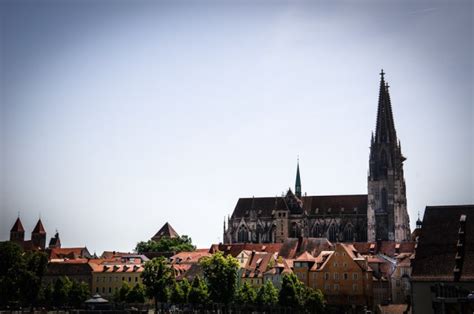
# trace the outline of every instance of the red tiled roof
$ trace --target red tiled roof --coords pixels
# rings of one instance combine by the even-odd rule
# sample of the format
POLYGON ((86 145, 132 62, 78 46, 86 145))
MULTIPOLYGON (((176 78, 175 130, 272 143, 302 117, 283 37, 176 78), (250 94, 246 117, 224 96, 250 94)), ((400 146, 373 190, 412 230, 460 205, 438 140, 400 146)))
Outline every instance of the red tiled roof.
POLYGON ((23 226, 19 217, 18 217, 10 231, 11 232, 23 232, 25 231, 23 226))
POLYGON ((234 244, 224 244, 212 245, 208 252, 212 254, 218 251, 222 251, 225 256, 229 254, 234 257, 244 250, 254 251, 259 252, 264 252, 275 253, 279 251, 282 247, 282 243, 267 243, 263 244, 243 243, 236 243, 234 244))
POLYGON ((302 253, 306 251, 310 253, 313 256, 317 256, 323 251, 332 250, 334 245, 325 238, 289 238, 284 241, 278 253, 282 257, 288 259, 294 259, 302 253))
POLYGON ((86 257, 92 257, 86 247, 79 247, 77 248, 52 248, 50 251, 50 259, 62 259, 66 258, 70 259, 74 259, 86 257))

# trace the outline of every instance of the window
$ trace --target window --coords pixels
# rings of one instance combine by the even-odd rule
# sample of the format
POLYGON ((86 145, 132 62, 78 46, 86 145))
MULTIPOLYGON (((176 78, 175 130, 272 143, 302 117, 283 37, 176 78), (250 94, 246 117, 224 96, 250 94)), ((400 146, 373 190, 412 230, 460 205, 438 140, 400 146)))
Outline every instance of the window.
POLYGON ((337 291, 335 292, 339 291, 339 284, 334 284, 334 291, 337 291))
POLYGON ((138 282, 138 277, 135 277, 135 282, 138 282))
POLYGON ((131 282, 131 277, 128 277, 128 281, 131 282))
POLYGON ((348 274, 346 273, 343 274, 343 279, 346 280, 348 279, 348 274))
POLYGON ((352 290, 353 292, 357 292, 358 290, 358 285, 357 284, 353 284, 352 286, 352 290))
POLYGON ((324 278, 325 280, 329 280, 330 275, 329 272, 326 272, 324 278))
POLYGON ((326 291, 330 291, 330 284, 325 284, 325 289, 326 291))
POLYGON ((105 293, 105 287, 102 287, 102 293, 105 293))
POLYGON ((329 241, 335 242, 337 237, 336 232, 336 227, 333 223, 329 228, 328 231, 328 235, 329 241))
POLYGON ((112 292, 112 288, 110 287, 109 286, 108 292, 111 293, 112 292))
POLYGON ((125 281, 125 277, 122 277, 122 281, 125 281))
MULTIPOLYGON (((345 268, 347 268, 347 264, 345 261, 343 264, 344 269, 345 268)), ((344 254, 345 256, 345 253, 344 254)))
POLYGON ((358 274, 357 273, 353 273, 353 280, 358 280, 358 274))
POLYGON ((338 263, 336 262, 334 262, 333 266, 336 267, 338 267, 338 263))
POLYGON ((109 277, 109 282, 112 282, 112 277, 109 277))
POLYGON ((100 292, 99 291, 99 288, 97 286, 96 288, 96 293, 100 292))
POLYGON ((100 277, 97 277, 96 280, 96 282, 99 282, 100 281, 100 277))
POLYGON ((334 273, 334 280, 339 280, 339 273, 334 273))

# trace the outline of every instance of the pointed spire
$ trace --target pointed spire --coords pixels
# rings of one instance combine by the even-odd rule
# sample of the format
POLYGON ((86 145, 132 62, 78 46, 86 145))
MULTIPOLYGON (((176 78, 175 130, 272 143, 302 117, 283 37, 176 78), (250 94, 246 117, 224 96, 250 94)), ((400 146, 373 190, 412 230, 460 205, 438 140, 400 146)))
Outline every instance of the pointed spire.
POLYGON ((40 218, 37 223, 35 227, 32 232, 32 234, 46 234, 46 232, 41 220, 41 218, 40 218))
POLYGON ((385 81, 384 77, 385 73, 382 68, 380 75, 381 75, 379 94, 378 106, 376 127, 375 140, 378 143, 396 143, 396 133, 394 124, 389 91, 389 85, 385 81))
POLYGON ((298 155, 297 162, 297 170, 296 175, 295 190, 295 194, 299 199, 301 196, 301 182, 299 166, 299 157, 298 155))
POLYGON ((12 232, 23 232, 25 231, 19 216, 18 217, 13 226, 11 230, 9 231, 12 232))

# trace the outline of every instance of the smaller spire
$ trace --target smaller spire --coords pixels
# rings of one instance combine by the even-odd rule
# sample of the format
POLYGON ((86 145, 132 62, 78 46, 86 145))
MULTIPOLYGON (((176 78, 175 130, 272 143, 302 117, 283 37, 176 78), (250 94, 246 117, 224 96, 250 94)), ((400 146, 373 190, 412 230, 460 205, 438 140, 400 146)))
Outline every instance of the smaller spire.
POLYGON ((301 182, 299 166, 299 156, 297 156, 297 171, 296 175, 295 190, 295 195, 299 198, 300 198, 302 193, 301 188, 301 182))
POLYGON ((382 68, 380 73, 382 81, 384 78, 385 72, 383 70, 383 68, 382 68))

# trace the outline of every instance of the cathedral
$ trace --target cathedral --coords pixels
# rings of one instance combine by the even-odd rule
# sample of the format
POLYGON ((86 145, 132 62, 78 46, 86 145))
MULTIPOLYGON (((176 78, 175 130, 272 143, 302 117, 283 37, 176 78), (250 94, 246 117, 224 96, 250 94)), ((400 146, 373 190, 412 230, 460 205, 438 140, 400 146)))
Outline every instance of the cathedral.
POLYGON ((372 132, 370 151, 368 178, 368 194, 356 195, 342 195, 312 196, 302 195, 300 171, 298 162, 296 173, 296 180, 294 192, 290 189, 282 197, 255 197, 239 199, 232 214, 224 224, 223 243, 268 243, 283 242, 288 238, 306 237, 327 238, 332 242, 355 242, 392 241, 401 242, 410 240, 410 230, 403 170, 403 162, 407 159, 402 155, 400 142, 397 138, 393 117, 388 85, 385 81, 384 73, 382 69, 380 84, 375 134, 372 132))

